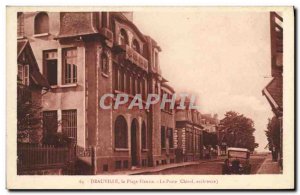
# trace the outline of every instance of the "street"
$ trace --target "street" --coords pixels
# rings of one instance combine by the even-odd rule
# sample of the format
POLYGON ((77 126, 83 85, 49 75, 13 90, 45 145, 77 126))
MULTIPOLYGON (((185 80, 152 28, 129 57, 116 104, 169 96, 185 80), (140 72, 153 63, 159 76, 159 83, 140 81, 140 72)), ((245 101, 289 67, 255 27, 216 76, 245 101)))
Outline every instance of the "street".
MULTIPOLYGON (((169 169, 167 169, 157 172, 147 173, 144 175, 170 175, 174 174, 183 175, 218 175, 222 174, 222 165, 224 161, 223 159, 218 159, 216 160, 204 162, 196 165, 190 165, 182 167, 178 167, 169 169)), ((262 164, 266 158, 266 156, 264 155, 252 155, 250 158, 250 163, 252 166, 251 174, 256 174, 262 164)))

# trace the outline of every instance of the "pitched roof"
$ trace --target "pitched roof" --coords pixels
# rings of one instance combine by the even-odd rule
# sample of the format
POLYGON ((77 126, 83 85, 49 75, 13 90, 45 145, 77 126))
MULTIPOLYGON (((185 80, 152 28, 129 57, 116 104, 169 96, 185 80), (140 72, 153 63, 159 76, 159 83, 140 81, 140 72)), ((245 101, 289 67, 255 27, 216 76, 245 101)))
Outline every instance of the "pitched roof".
POLYGON ((20 57, 18 56, 22 53, 28 42, 29 41, 25 39, 23 40, 18 40, 17 45, 17 57, 20 57))
POLYGON ((282 77, 274 77, 274 78, 263 90, 263 95, 267 96, 266 97, 273 109, 275 109, 279 111, 282 111, 283 107, 283 81, 282 77))
POLYGON ((29 41, 25 39, 26 40, 18 40, 17 45, 17 56, 18 60, 20 55, 21 57, 21 54, 27 50, 27 51, 24 55, 28 58, 28 62, 31 70, 30 72, 30 76, 36 85, 38 85, 42 87, 50 88, 50 86, 48 82, 42 74, 40 73, 39 68, 32 50, 30 45, 29 41), (27 56, 30 55, 32 56, 27 56))

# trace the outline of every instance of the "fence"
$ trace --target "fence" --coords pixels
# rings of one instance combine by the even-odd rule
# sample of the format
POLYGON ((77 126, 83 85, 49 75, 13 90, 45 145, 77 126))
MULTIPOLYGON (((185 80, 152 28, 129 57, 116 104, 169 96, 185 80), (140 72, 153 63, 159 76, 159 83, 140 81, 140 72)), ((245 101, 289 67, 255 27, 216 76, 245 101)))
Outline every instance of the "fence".
POLYGON ((74 147, 70 147, 56 148, 54 146, 50 146, 44 145, 46 146, 32 145, 18 144, 17 153, 18 157, 17 162, 18 170, 18 174, 19 172, 31 170, 30 171, 46 169, 63 169, 71 163, 74 162, 75 156, 75 152, 74 147))

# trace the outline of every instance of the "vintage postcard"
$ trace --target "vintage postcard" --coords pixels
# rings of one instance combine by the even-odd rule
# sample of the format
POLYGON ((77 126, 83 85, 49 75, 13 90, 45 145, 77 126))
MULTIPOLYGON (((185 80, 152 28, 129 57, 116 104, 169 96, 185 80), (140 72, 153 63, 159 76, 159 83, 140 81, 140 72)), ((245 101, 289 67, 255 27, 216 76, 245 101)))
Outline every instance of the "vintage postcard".
POLYGON ((295 189, 294 89, 294 7, 99 7, 21 7, 7 6, 7 189, 222 189, 295 189))

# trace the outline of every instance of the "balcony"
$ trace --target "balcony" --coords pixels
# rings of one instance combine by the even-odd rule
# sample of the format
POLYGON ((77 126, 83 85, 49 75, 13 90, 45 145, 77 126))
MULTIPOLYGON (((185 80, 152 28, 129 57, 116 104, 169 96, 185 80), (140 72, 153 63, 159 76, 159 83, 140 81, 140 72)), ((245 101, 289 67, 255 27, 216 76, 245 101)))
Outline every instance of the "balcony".
POLYGON ((112 41, 113 37, 113 33, 107 28, 103 27, 105 28, 101 28, 99 31, 100 34, 106 39, 110 41, 112 41))
POLYGON ((148 60, 145 58, 140 54, 133 49, 127 45, 116 45, 115 48, 115 50, 119 51, 123 51, 119 54, 119 59, 124 60, 126 60, 134 64, 140 68, 148 72, 148 60))

